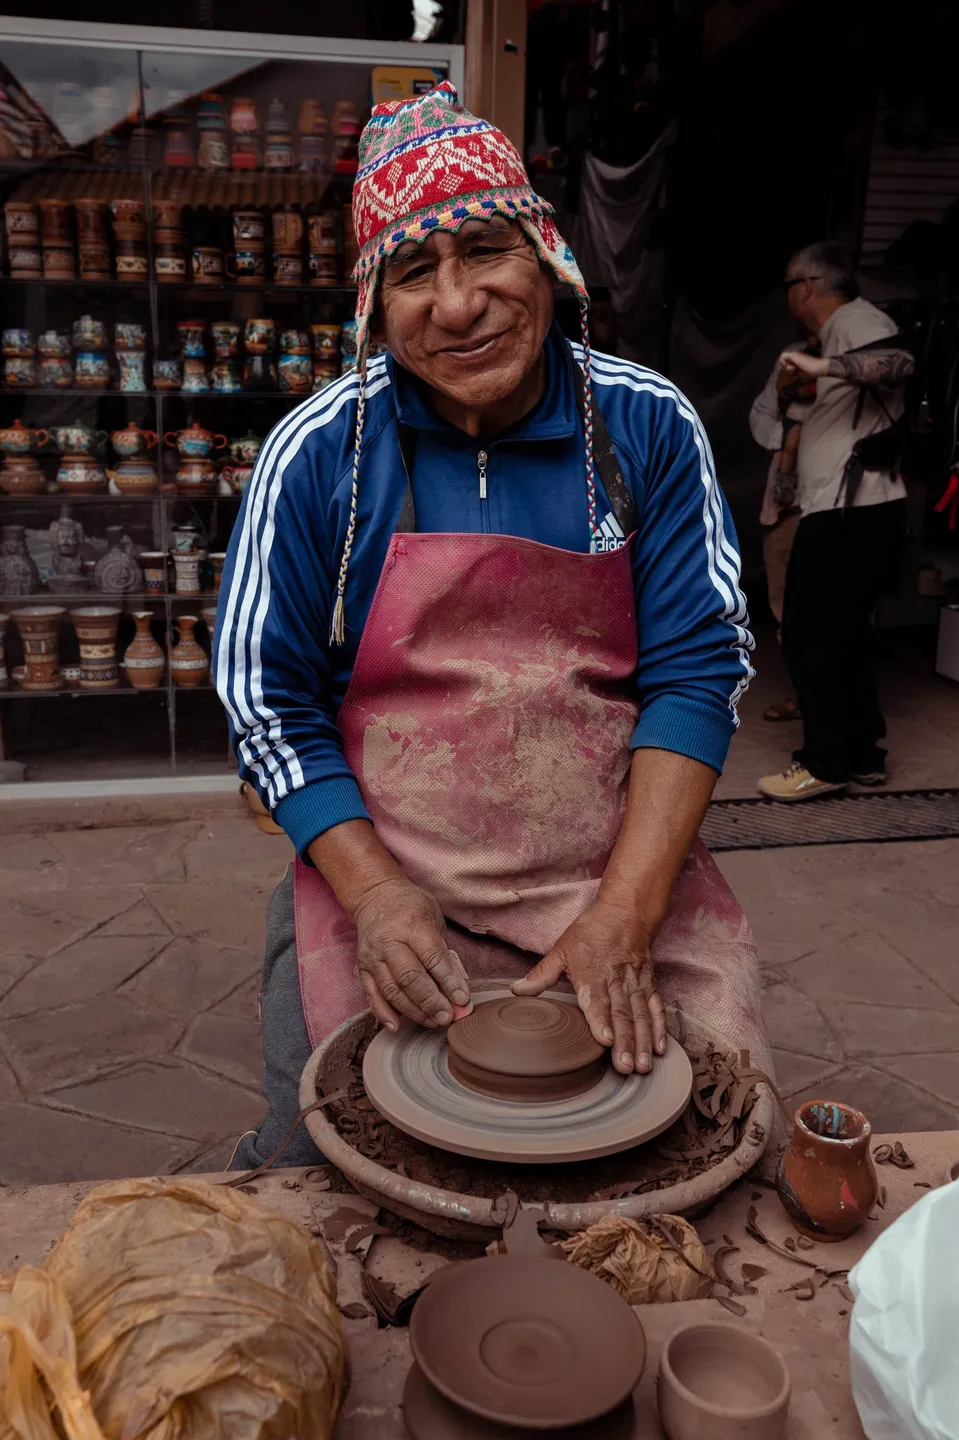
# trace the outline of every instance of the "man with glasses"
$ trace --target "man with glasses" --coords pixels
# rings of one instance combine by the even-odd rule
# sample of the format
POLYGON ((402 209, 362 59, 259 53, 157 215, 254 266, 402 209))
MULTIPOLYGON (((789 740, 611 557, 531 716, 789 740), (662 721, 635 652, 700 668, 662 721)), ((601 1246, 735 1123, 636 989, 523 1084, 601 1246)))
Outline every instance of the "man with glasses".
POLYGON ((875 786, 885 780, 885 722, 878 702, 871 630, 871 615, 880 597, 894 586, 905 535, 905 487, 894 466, 865 468, 876 460, 860 452, 861 442, 890 427, 903 411, 901 387, 915 365, 911 355, 893 345, 868 348, 895 335, 897 327, 882 311, 858 296, 851 257, 842 245, 825 241, 798 252, 789 264, 784 285, 792 315, 820 341, 820 356, 789 350, 780 359, 786 374, 816 380, 816 396, 806 412, 798 442, 796 502, 802 514, 787 569, 782 624, 783 650, 803 719, 803 743, 784 772, 760 778, 759 791, 774 801, 801 801, 842 789, 851 782, 875 786))

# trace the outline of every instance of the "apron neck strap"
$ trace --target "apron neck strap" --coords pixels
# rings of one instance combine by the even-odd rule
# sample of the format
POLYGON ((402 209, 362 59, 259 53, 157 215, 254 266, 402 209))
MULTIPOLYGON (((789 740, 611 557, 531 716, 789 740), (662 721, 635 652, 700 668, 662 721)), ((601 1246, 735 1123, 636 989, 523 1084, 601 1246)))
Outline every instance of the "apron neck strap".
MULTIPOLYGON (((593 406, 593 446, 595 467, 615 517, 624 537, 630 536, 636 528, 636 510, 634 500, 624 476, 600 408, 594 397, 593 406)), ((415 460, 417 433, 414 428, 400 423, 397 418, 397 428, 400 450, 406 476, 406 492, 395 531, 399 533, 416 533, 415 509, 411 481, 415 460)), ((567 346, 570 358, 575 393, 581 422, 584 418, 585 404, 585 390, 582 370, 567 346)))

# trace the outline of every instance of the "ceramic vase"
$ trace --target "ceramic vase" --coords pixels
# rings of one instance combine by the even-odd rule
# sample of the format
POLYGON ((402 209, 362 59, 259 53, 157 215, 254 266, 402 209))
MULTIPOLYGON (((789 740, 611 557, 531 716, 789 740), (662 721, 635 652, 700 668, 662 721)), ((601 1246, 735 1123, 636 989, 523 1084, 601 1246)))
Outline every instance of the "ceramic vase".
POLYGON ((871 1125, 863 1114, 841 1103, 827 1100, 807 1101, 796 1111, 793 1137, 779 1164, 776 1179, 777 1193, 796 1230, 818 1241, 839 1241, 855 1231, 867 1218, 877 1201, 878 1181, 870 1150, 871 1125))
POLYGON ((121 526, 107 526, 106 533, 108 552, 97 561, 94 571, 95 588, 105 594, 118 594, 141 591, 143 586, 143 571, 130 550, 131 542, 125 537, 121 526))
POLYGON ((53 605, 37 605, 16 610, 10 613, 21 635, 25 661, 25 674, 21 683, 24 690, 43 691, 59 690, 61 686, 58 651, 59 626, 66 609, 53 605))
POLYGON ((96 493, 107 488, 107 478, 103 468, 95 457, 82 454, 69 454, 64 456, 57 472, 57 484, 59 489, 69 494, 81 494, 96 493))
POLYGON ((85 606, 69 611, 78 638, 81 658, 79 685, 82 689, 99 690, 112 689, 117 686, 119 677, 116 652, 116 635, 121 612, 119 608, 108 606, 85 606))
POLYGON ((107 471, 108 476, 118 491, 124 495, 141 495, 149 493, 157 489, 160 484, 155 468, 148 460, 141 458, 122 459, 115 469, 107 471))
POLYGON ((191 553, 174 553, 173 557, 175 572, 175 591, 178 596, 193 596, 201 594, 200 576, 201 552, 191 553))
POLYGON ((163 649, 153 636, 151 628, 152 612, 133 612, 136 629, 135 637, 125 652, 122 663, 129 683, 136 689, 155 689, 162 683, 165 667, 165 657, 163 649))
POLYGON ((221 587, 223 571, 226 557, 226 552, 210 552, 209 559, 212 573, 214 593, 218 593, 221 587))
POLYGON ((29 495, 36 494, 43 490, 46 482, 43 472, 35 460, 31 456, 9 457, 5 458, 0 474, 0 489, 11 495, 29 495))
POLYGON ((9 620, 9 616, 5 613, 0 612, 0 691, 7 689, 8 685, 8 673, 6 668, 4 650, 4 640, 7 627, 9 620))
POLYGON ((199 686, 206 681, 209 671, 209 658, 195 638, 194 631, 198 620, 197 616, 185 615, 178 617, 173 631, 179 631, 178 641, 170 651, 170 667, 175 683, 181 687, 188 688, 199 686))
POLYGON ((167 552, 140 552, 139 560, 144 572, 144 587, 147 594, 162 594, 166 592, 167 572, 167 552))
POLYGON ((3 527, 0 542, 0 593, 6 596, 22 597, 37 593, 40 588, 39 570, 27 550, 25 526, 8 525, 3 527))

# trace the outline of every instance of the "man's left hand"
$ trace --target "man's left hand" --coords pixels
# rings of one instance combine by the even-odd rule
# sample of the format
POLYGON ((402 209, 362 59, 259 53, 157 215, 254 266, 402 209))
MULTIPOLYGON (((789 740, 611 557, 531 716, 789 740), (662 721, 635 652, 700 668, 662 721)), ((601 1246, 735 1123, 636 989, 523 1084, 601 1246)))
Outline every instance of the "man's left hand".
POLYGON ((654 1054, 663 1054, 666 1046, 665 1008, 656 988, 650 952, 651 937, 629 909, 596 900, 566 931, 526 978, 512 984, 516 995, 538 995, 567 975, 596 1042, 611 1047, 614 1066, 621 1074, 649 1072, 654 1054))

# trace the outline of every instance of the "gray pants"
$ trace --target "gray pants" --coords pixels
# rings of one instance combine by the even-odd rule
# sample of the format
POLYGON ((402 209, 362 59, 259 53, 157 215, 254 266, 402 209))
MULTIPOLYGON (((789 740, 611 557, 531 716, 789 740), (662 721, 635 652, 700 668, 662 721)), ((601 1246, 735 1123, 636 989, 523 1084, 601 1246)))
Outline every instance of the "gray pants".
MULTIPOLYGON (((263 1093, 270 1108, 257 1133, 242 1137, 231 1167, 236 1170, 253 1169, 268 1159, 281 1144, 300 1109, 299 1092, 300 1076, 312 1051, 302 1006, 296 947, 292 865, 270 899, 267 920, 266 952, 260 999, 260 1018, 264 1063, 263 1093)), ((302 1122, 277 1162, 277 1167, 322 1164, 324 1159, 302 1122)))

